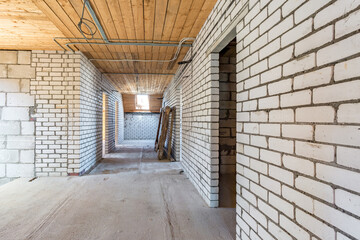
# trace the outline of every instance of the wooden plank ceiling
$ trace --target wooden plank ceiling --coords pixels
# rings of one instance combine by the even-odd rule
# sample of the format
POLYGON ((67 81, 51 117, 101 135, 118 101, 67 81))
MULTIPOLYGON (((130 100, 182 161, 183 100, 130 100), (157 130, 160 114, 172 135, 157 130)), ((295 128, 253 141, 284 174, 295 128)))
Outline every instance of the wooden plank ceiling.
MULTIPOLYGON (((178 42, 185 37, 196 37, 217 0, 89 0, 92 7, 104 30, 109 41, 119 39, 126 41, 132 40, 143 41, 171 41, 178 42)), ((172 59, 178 47, 151 46, 87 45, 71 45, 76 49, 80 50, 90 59, 124 59, 167 60, 172 59)), ((77 26, 81 16, 83 5, 83 0, 33 0, 36 6, 51 20, 64 36, 71 38, 83 38, 77 26)), ((121 62, 93 61, 96 67, 104 73, 151 73, 174 74, 178 66, 177 62, 182 61, 190 47, 183 47, 176 61, 170 63, 146 62, 135 62, 127 61, 121 62)), ((108 75, 116 85, 119 91, 123 93, 142 93, 155 94, 162 93, 173 77, 168 75, 108 75)), ((92 17, 86 9, 84 17, 93 21, 92 17)), ((6 2, 25 2, 30 0, 10 0, 6 2)), ((101 39, 99 31, 93 37, 101 39)), ((60 40, 62 45, 69 42, 68 40, 60 40)), ((55 31, 53 37, 62 36, 55 31)))
POLYGON ((149 110, 140 110, 136 109, 135 104, 135 99, 136 95, 130 94, 123 94, 122 97, 123 97, 124 111, 125 112, 148 112, 159 113, 162 106, 162 95, 160 94, 149 95, 149 110))
POLYGON ((172 75, 167 76, 157 75, 138 75, 122 74, 120 75, 108 75, 108 77, 117 88, 117 89, 121 89, 121 93, 133 94, 137 93, 150 94, 163 93, 166 87, 173 77, 172 75))
POLYGON ((30 0, 0 0, 0 49, 34 50, 60 50, 56 43, 53 41, 53 37, 65 37, 62 33, 36 5, 30 0))

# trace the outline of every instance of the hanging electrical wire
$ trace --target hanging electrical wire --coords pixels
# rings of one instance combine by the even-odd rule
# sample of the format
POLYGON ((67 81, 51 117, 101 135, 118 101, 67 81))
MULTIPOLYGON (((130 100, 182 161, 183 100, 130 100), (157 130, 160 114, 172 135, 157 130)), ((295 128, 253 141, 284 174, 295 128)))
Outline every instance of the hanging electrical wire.
POLYGON ((92 21, 86 18, 84 18, 84 15, 86 3, 89 0, 84 0, 82 12, 80 20, 78 24, 79 31, 86 40, 90 40, 94 39, 94 35, 95 35, 97 31, 96 24, 92 21), (95 30, 94 32, 90 26, 91 24, 95 30), (84 27, 88 30, 83 29, 84 27), (89 32, 86 32, 87 31, 89 32))

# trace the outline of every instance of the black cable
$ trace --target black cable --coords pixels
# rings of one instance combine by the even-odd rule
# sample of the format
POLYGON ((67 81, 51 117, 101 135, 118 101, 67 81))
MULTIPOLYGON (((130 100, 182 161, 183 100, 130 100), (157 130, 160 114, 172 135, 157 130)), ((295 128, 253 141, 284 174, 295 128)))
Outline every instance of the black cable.
POLYGON ((78 24, 78 26, 79 30, 82 35, 86 40, 90 40, 94 39, 94 35, 96 34, 97 30, 96 26, 94 22, 86 18, 84 18, 84 14, 86 2, 89 0, 84 0, 82 12, 80 20, 78 24), (83 30, 83 27, 84 25, 88 32, 88 33, 83 30), (95 29, 95 31, 94 32, 90 26, 91 24, 95 29), (91 37, 86 37, 89 36, 91 37))

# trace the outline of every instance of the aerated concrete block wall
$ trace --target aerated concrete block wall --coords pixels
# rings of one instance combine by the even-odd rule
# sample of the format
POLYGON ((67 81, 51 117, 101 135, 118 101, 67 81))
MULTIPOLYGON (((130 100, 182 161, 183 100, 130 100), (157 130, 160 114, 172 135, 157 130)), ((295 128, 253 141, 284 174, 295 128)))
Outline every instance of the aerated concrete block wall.
POLYGON ((30 95, 30 80, 35 77, 35 69, 31 68, 31 51, 0 51, 0 185, 8 182, 13 179, 20 177, 34 177, 34 158, 35 148, 34 123, 31 119, 31 114, 34 107, 34 97, 30 95))
POLYGON ((360 239, 360 158, 360 70, 360 41, 359 24, 360 2, 349 0, 275 0, 225 1, 219 0, 196 39, 192 52, 196 53, 191 64, 180 69, 164 95, 168 102, 177 97, 174 93, 177 86, 182 84, 184 101, 183 164, 188 176, 210 206, 217 206, 218 188, 218 158, 217 154, 218 132, 218 101, 219 85, 218 70, 219 62, 218 53, 207 53, 211 46, 236 18, 238 14, 245 14, 236 26, 237 52, 237 239, 298 239, 311 240, 320 239, 329 240, 360 239))

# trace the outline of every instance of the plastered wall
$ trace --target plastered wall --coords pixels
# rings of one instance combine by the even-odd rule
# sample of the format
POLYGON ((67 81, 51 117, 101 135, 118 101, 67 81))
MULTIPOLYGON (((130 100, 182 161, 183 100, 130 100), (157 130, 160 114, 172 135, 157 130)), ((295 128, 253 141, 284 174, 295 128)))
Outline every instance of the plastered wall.
POLYGON ((236 26, 237 52, 237 118, 237 208, 237 239, 302 239, 307 240, 324 239, 329 240, 360 239, 360 209, 358 203, 360 199, 360 158, 360 114, 360 86, 358 65, 360 64, 359 1, 339 0, 335 1, 325 0, 308 1, 302 0, 275 0, 225 1, 219 0, 196 39, 193 48, 194 56, 191 64, 181 67, 165 93, 165 102, 171 103, 176 102, 176 88, 182 84, 183 112, 183 138, 182 151, 183 165, 190 179, 208 204, 216 207, 218 203, 218 184, 219 60, 219 53, 212 52, 212 44, 220 39, 222 34, 241 16, 236 26))

